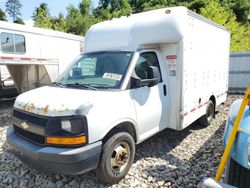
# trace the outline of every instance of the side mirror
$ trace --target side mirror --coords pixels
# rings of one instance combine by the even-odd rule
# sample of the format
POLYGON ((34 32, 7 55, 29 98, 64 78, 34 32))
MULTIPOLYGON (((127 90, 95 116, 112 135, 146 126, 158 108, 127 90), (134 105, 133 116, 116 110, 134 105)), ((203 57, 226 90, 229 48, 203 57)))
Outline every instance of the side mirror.
POLYGON ((160 82, 161 76, 160 72, 158 67, 153 66, 149 66, 147 71, 148 73, 148 78, 151 79, 158 79, 159 80, 158 84, 160 82))
POLYGON ((159 70, 158 67, 153 66, 149 66, 151 67, 148 67, 147 73, 148 75, 148 79, 140 79, 140 78, 136 76, 135 78, 135 76, 133 77, 132 75, 131 80, 131 87, 133 88, 137 88, 145 86, 152 86, 158 84, 161 80, 161 75, 159 70))
POLYGON ((141 79, 139 78, 131 77, 131 88, 140 88, 142 86, 141 81, 141 79))
POLYGON ((153 66, 149 66, 147 71, 148 75, 148 79, 141 80, 141 85, 144 86, 152 86, 158 84, 161 80, 161 75, 159 70, 158 67, 153 66))

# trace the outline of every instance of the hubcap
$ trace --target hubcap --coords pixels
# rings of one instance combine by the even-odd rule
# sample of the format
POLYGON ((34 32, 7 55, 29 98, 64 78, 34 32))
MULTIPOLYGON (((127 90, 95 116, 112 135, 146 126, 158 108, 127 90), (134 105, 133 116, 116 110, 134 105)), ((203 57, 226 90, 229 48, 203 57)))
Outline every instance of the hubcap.
POLYGON ((112 152, 111 159, 111 168, 114 173, 118 175, 120 173, 125 169, 127 165, 130 158, 130 149, 128 144, 124 142, 117 144, 114 148, 112 152))

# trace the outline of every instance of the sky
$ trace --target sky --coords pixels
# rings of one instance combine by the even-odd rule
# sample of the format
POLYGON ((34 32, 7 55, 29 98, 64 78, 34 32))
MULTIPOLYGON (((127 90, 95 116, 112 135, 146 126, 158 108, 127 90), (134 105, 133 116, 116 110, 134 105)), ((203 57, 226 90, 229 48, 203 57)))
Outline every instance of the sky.
MULTIPOLYGON (((66 14, 66 7, 70 4, 74 5, 74 6, 78 7, 79 3, 82 0, 20 0, 20 1, 22 5, 21 12, 22 16, 21 18, 25 21, 27 22, 31 22, 33 13, 36 7, 37 7, 42 3, 47 3, 50 10, 50 14, 53 16, 57 16, 61 11, 65 16, 66 14)), ((0 0, 0 8, 3 10, 5 10, 5 4, 7 0, 0 0)), ((94 7, 98 6, 98 1, 100 0, 92 0, 93 4, 94 7)), ((8 20, 11 20, 11 18, 6 14, 8 20)))

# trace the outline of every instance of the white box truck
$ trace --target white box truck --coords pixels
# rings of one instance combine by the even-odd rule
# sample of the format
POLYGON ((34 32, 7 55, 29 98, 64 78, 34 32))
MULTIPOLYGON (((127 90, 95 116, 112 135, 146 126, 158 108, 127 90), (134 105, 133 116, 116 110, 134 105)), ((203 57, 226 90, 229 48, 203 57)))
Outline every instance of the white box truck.
POLYGON ((122 179, 126 174, 132 165, 135 153, 135 145, 154 135, 160 131, 167 128, 182 130, 193 122, 198 119, 204 124, 210 124, 215 112, 215 108, 226 100, 226 95, 228 87, 228 76, 230 33, 223 27, 183 7, 175 7, 150 11, 107 21, 93 25, 88 31, 85 38, 85 54, 81 55, 51 86, 47 86, 30 91, 18 96, 14 104, 13 119, 13 127, 8 128, 7 141, 12 147, 15 154, 26 163, 34 168, 55 173, 78 174, 94 169, 99 178, 105 182, 114 183, 122 179))
POLYGON ((17 89, 19 94, 43 85, 49 84, 57 79, 59 74, 78 56, 83 52, 83 47, 84 37, 74 35, 56 31, 28 26, 6 22, 0 21, 0 38, 1 42, 0 59, 0 73, 1 77, 0 84, 0 98, 10 96, 15 94, 17 89), (12 76, 13 82, 11 79, 12 76))

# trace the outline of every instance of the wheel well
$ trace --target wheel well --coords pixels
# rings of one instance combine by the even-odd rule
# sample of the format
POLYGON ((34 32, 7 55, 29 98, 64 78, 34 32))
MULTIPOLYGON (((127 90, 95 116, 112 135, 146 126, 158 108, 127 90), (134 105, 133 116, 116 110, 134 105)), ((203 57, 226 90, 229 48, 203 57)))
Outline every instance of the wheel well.
POLYGON ((122 123, 121 123, 116 126, 109 131, 103 139, 104 144, 112 135, 113 135, 119 132, 126 132, 130 134, 133 138, 136 144, 137 141, 136 132, 134 127, 132 123, 128 122, 124 122, 122 123))

